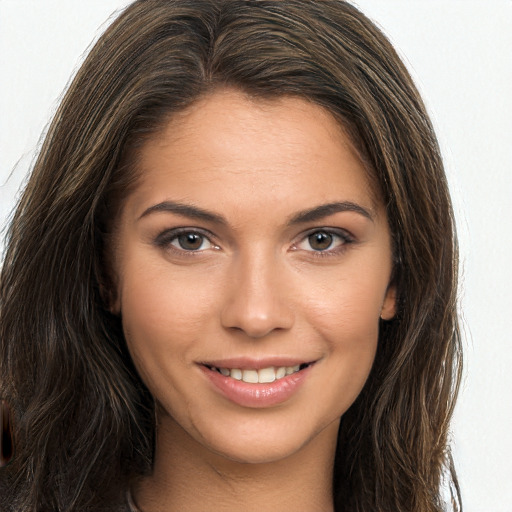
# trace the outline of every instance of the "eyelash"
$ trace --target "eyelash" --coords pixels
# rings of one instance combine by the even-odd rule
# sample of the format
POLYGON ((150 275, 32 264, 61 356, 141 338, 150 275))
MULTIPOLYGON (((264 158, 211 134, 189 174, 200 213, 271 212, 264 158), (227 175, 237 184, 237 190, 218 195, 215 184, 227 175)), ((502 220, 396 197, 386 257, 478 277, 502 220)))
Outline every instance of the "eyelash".
MULTIPOLYGON (((194 257, 202 253, 206 249, 200 250, 188 250, 176 247, 171 243, 179 238, 179 236, 185 234, 192 234, 197 235, 209 241, 215 250, 219 248, 212 240, 214 237, 212 233, 195 228, 178 228, 162 232, 155 240, 155 245, 164 249, 174 252, 176 255, 184 257, 194 257)), ((346 250, 348 245, 355 243, 355 239, 351 234, 344 230, 337 228, 315 228, 301 235, 300 240, 292 245, 292 251, 300 250, 298 246, 304 242, 314 234, 321 233, 328 235, 341 240, 341 244, 332 249, 318 250, 311 248, 311 250, 305 250, 314 257, 321 258, 335 256, 341 254, 346 250)))
POLYGON ((179 256, 191 256, 193 257, 204 252, 201 250, 187 250, 182 248, 180 249, 172 245, 173 241, 178 239, 179 236, 185 234, 192 234, 197 235, 209 241, 215 249, 217 246, 212 242, 213 234, 207 231, 200 230, 196 228, 177 228, 171 230, 165 231, 156 237, 155 243, 157 246, 173 252, 179 256))
MULTIPOLYGON (((312 248, 308 253, 317 258, 321 258, 337 256, 343 253, 347 250, 347 246, 354 243, 357 240, 348 232, 338 228, 317 228, 310 230, 303 235, 298 243, 293 246, 294 250, 298 250, 298 245, 302 243, 312 236, 312 235, 322 233, 341 240, 340 244, 332 249, 330 248, 323 250, 316 250, 312 248)), ((335 243, 333 239, 333 243, 335 243)))

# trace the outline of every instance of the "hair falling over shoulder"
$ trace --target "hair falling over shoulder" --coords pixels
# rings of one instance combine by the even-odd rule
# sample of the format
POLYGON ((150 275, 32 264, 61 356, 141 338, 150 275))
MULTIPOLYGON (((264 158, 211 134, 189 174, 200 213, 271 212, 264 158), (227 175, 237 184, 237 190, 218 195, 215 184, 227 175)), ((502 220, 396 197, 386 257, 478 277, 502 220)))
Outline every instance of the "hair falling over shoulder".
POLYGON ((151 470, 154 439, 154 403, 131 362, 118 317, 109 312, 112 286, 109 253, 114 226, 121 204, 136 180, 137 149, 173 115, 218 87, 233 87, 257 97, 300 96, 329 110, 350 134, 386 206, 394 250, 393 279, 399 293, 397 317, 381 323, 376 360, 364 390, 341 420, 334 472, 334 504, 339 512, 436 512, 461 509, 460 495, 449 447, 449 426, 461 376, 461 346, 457 316, 457 243, 449 193, 436 138, 421 99, 403 63, 381 31, 350 3, 340 0, 138 0, 121 13, 94 46, 70 86, 52 122, 7 235, 7 247, 0 280, 0 396, 11 405, 16 456, 0 472, 0 510, 16 512, 110 510, 122 500, 128 481, 151 470), (441 488, 450 488, 451 503, 444 503, 441 488))

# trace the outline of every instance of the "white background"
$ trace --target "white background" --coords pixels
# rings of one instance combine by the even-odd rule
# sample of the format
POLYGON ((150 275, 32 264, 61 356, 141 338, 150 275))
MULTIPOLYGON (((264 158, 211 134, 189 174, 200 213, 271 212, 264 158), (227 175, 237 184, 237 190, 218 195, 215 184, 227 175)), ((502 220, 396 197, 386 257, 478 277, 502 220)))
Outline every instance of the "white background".
MULTIPOLYGON (((359 7, 380 25, 405 59, 425 99, 437 130, 445 159, 457 215, 462 261, 461 303, 463 314, 466 361, 464 383, 453 426, 455 455, 466 512, 512 512, 512 344, 510 336, 512 309, 512 0, 358 0, 359 7)), ((4 227, 38 145, 39 137, 55 109, 70 76, 80 62, 85 51, 106 25, 107 18, 116 10, 128 4, 126 0, 0 0, 0 227, 4 227)))

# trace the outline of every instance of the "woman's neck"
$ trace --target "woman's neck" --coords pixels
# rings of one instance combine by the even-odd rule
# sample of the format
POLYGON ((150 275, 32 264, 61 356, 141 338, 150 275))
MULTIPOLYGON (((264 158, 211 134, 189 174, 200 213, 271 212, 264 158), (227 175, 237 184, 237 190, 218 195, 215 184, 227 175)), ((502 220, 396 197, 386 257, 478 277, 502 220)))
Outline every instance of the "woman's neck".
POLYGON ((235 462, 213 453, 194 440, 178 425, 171 420, 160 425, 157 441, 154 470, 152 475, 143 479, 136 484, 132 492, 136 503, 141 512, 203 512, 210 509, 219 512, 238 510, 246 512, 259 512, 267 510, 286 510, 316 512, 333 512, 332 493, 332 478, 338 423, 331 424, 300 450, 285 459, 258 464, 235 462))

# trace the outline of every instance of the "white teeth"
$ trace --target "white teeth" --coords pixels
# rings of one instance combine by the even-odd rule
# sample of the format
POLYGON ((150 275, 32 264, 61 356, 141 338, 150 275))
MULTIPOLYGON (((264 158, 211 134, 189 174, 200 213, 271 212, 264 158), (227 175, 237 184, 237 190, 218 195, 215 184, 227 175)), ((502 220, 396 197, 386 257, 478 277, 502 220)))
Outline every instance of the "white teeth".
POLYGON ((296 366, 284 367, 270 367, 258 370, 247 370, 211 367, 212 370, 217 371, 223 375, 223 376, 230 377, 236 380, 241 380, 247 383, 270 383, 299 371, 301 365, 294 365, 296 366))
POLYGON ((259 381, 258 376, 258 372, 255 370, 243 370, 242 375, 242 380, 247 383, 258 383, 259 381))
POLYGON ((258 382, 261 383, 270 383, 276 380, 276 373, 273 367, 268 367, 270 368, 260 369, 258 372, 258 382))
POLYGON ((289 375, 298 371, 299 371, 300 365, 294 365, 296 366, 286 367, 286 375, 289 375))
POLYGON ((286 368, 284 367, 279 367, 276 371, 275 373, 276 379, 279 379, 285 376, 286 374, 286 368))
POLYGON ((228 375, 230 372, 230 376, 235 379, 238 380, 242 380, 242 371, 239 369, 232 369, 229 371, 228 369, 228 375))

